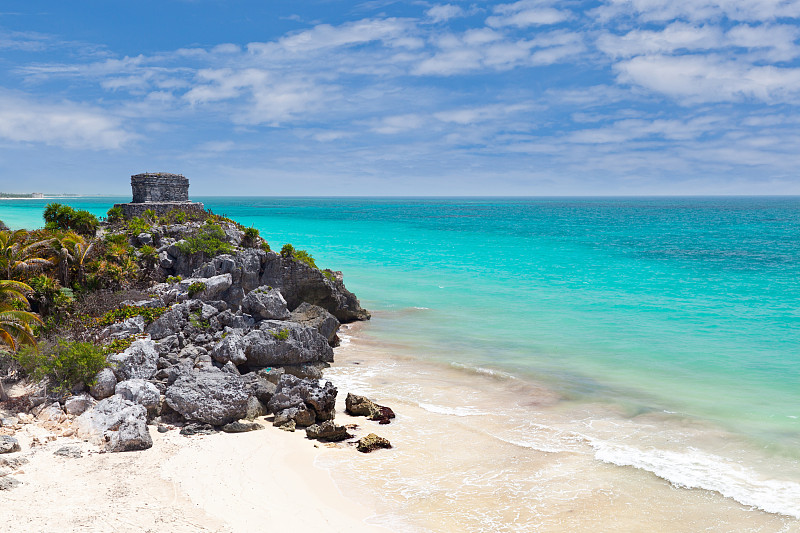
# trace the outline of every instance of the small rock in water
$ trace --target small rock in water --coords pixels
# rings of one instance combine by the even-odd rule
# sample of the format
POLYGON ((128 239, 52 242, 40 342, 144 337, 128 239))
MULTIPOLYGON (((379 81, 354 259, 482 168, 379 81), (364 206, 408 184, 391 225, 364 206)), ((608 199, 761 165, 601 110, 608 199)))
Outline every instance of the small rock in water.
POLYGON ((253 422, 236 421, 225 425, 221 428, 223 432, 230 433, 240 433, 264 429, 263 425, 253 422))
POLYGON ((159 424, 157 428, 157 431, 160 433, 164 433, 168 432, 168 428, 164 425, 163 424, 159 424))
POLYGON ((360 439, 357 444, 357 451, 364 453, 368 453, 380 448, 392 448, 391 444, 387 439, 380 437, 373 433, 370 434, 360 439))
POLYGON ((208 424, 200 423, 189 423, 181 429, 180 434, 188 436, 195 435, 207 435, 216 433, 215 429, 212 425, 208 424))
POLYGON ((55 455, 72 458, 78 458, 82 457, 82 451, 78 447, 74 446, 64 446, 55 451, 54 454, 55 455))
POLYGON ((380 424, 389 424, 391 419, 395 418, 395 415, 391 408, 379 405, 365 397, 348 393, 346 400, 346 412, 351 415, 356 416, 366 416, 371 420, 379 421, 380 424))

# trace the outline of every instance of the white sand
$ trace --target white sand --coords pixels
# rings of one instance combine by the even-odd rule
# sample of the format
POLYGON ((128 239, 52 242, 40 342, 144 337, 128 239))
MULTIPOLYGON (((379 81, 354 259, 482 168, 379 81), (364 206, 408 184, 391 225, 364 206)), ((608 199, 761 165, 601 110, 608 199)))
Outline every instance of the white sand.
POLYGON ((267 425, 265 430, 248 433, 184 437, 176 429, 161 435, 151 427, 154 445, 150 450, 122 453, 97 453, 95 447, 71 438, 60 437, 50 442, 46 442, 47 431, 32 423, 15 432, 24 450, 3 457, 25 457, 30 461, 11 475, 22 484, 8 491, 0 491, 0 530, 19 532, 247 532, 263 530, 350 532, 387 531, 364 522, 373 512, 341 494, 326 471, 313 466, 318 455, 332 453, 357 454, 352 447, 329 448, 305 439, 304 432, 287 433, 267 425), (57 457, 53 452, 65 445, 77 445, 84 452, 81 458, 57 457), (42 444, 31 448, 33 436, 38 437, 42 444))

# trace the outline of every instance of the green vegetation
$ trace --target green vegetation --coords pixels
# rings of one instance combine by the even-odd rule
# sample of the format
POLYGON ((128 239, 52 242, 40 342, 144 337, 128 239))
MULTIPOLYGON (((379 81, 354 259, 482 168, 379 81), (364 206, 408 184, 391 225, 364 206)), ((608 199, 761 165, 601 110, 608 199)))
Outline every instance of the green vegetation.
POLYGON ((181 252, 189 255, 197 253, 202 253, 206 256, 211 257, 232 252, 234 248, 225 240, 226 236, 222 228, 218 225, 207 221, 205 225, 202 226, 197 234, 186 239, 182 242, 176 243, 181 252))
POLYGON ((149 307, 123 306, 105 313, 102 317, 98 319, 98 324, 102 326, 107 326, 120 321, 137 316, 142 316, 147 324, 152 322, 163 314, 167 309, 163 307, 149 307))
POLYGON ((47 205, 43 214, 47 229, 69 231, 74 231, 80 234, 94 236, 99 225, 97 217, 85 210, 76 210, 69 206, 56 203, 51 203, 47 205))
POLYGON ((200 310, 198 310, 193 312, 189 318, 190 324, 199 329, 206 329, 210 328, 210 324, 209 320, 202 319, 202 315, 200 310))
POLYGON ((254 227, 249 227, 244 229, 244 235, 241 243, 243 247, 254 248, 259 246, 260 237, 259 230, 254 227))
POLYGON ((282 329, 279 331, 274 331, 270 332, 271 336, 275 339, 277 340, 284 341, 288 340, 289 336, 289 330, 287 329, 282 329))
POLYGON ((44 347, 40 350, 33 347, 26 347, 12 355, 27 374, 37 381, 46 378, 50 380, 56 392, 67 393, 74 387, 81 384, 93 385, 95 375, 107 365, 103 349, 89 342, 70 342, 59 340, 55 345, 44 347))
POLYGON ((166 278, 166 282, 171 284, 180 283, 182 280, 182 276, 178 275, 179 276, 169 276, 166 278))
POLYGON ((36 345, 32 325, 42 323, 40 318, 34 314, 27 311, 28 303, 25 295, 32 292, 31 287, 23 283, 9 280, 0 280, 0 345, 5 345, 12 350, 16 350, 22 344, 36 345))
POLYGON ((330 282, 336 281, 336 278, 332 271, 328 269, 322 271, 323 276, 327 278, 330 282))
POLYGON ((204 282, 194 282, 189 285, 188 290, 188 294, 191 299, 193 297, 197 294, 205 290, 207 286, 204 282))
POLYGON ((102 347, 102 350, 105 355, 120 353, 125 351, 137 338, 137 336, 133 335, 128 337, 119 339, 115 339, 108 344, 102 347))
POLYGON ((107 212, 107 221, 110 223, 115 224, 123 221, 124 215, 122 207, 111 207, 107 212))
POLYGON ((261 249, 265 251, 266 252, 270 252, 271 250, 270 246, 267 241, 263 241, 261 244, 261 249))
POLYGON ((312 256, 304 250, 295 249, 292 244, 286 243, 282 248, 280 253, 283 257, 292 259, 305 264, 310 267, 316 269, 318 268, 312 256))
POLYGON ((128 234, 133 235, 137 235, 146 232, 151 228, 152 222, 150 222, 144 218, 140 217, 134 217, 128 221, 127 226, 127 230, 128 234))

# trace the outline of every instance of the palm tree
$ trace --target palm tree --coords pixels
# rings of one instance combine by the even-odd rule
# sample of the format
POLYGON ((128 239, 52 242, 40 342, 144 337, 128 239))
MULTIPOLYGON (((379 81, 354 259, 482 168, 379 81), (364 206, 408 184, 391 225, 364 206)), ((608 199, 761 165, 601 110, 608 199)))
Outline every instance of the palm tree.
POLYGON ((69 232, 58 238, 54 238, 51 242, 54 262, 58 265, 58 274, 61 285, 69 288, 70 264, 74 262, 76 258, 76 252, 80 246, 85 246, 85 239, 80 235, 74 232, 69 232))
POLYGON ((37 323, 42 324, 41 319, 36 315, 17 307, 29 308, 25 294, 32 292, 31 287, 21 282, 9 280, 0 280, 0 344, 4 344, 14 351, 21 344, 28 344, 35 345, 36 341, 33 335, 32 324, 37 323))
POLYGON ((86 261, 93 251, 94 245, 94 241, 88 243, 84 240, 76 242, 73 246, 73 260, 77 268, 77 274, 78 282, 82 284, 84 283, 85 275, 85 267, 86 261))
POLYGON ((0 231, 0 267, 8 280, 18 277, 22 277, 36 270, 54 264, 44 256, 52 240, 48 239, 31 243, 26 243, 27 231, 22 229, 11 232, 7 231, 0 231))

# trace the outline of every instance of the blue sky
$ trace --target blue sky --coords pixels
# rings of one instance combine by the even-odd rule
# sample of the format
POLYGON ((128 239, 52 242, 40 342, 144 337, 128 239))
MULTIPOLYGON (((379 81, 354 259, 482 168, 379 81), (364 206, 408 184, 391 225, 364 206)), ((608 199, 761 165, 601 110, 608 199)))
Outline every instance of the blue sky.
POLYGON ((800 194, 800 0, 648 0, 475 2, 373 1, 118 0, 58 1, 4 0, 0 6, 0 192, 129 193, 128 175, 145 171, 180 172, 191 179, 191 195, 497 195, 646 194, 800 194))

